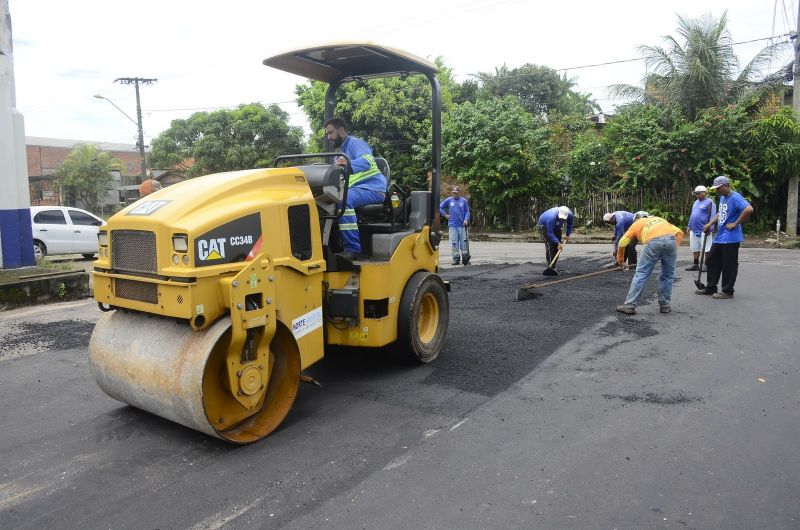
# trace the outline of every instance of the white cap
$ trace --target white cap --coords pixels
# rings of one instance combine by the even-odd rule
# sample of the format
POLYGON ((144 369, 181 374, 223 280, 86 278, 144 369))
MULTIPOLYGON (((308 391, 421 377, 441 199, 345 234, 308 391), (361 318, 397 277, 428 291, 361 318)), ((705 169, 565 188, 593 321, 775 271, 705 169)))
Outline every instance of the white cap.
POLYGON ((707 192, 707 188, 706 187, 702 185, 698 185, 694 190, 694 193, 707 192))
POLYGON ((644 211, 637 211, 635 214, 635 219, 644 218, 650 217, 650 214, 648 212, 644 211))
POLYGON ((567 219, 571 212, 568 207, 564 206, 560 206, 558 210, 558 218, 561 219, 567 219))
POLYGON ((604 213, 603 220, 605 222, 610 222, 614 215, 613 213, 606 213, 605 215, 604 213))

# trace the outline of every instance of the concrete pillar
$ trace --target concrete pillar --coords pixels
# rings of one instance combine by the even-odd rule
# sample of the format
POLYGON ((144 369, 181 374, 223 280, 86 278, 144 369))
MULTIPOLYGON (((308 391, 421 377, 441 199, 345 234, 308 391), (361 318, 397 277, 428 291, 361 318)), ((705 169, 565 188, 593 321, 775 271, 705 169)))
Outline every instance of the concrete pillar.
POLYGON ((7 269, 34 265, 32 234, 24 127, 23 116, 16 110, 11 28, 11 23, 8 0, 0 0, 0 191, 0 251, 0 268, 7 269))

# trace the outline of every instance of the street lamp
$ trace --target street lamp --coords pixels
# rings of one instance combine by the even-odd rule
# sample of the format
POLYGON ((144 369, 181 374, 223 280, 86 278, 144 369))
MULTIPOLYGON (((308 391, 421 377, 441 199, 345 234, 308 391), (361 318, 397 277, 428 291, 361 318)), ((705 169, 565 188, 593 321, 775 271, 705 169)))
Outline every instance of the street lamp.
POLYGON ((139 150, 141 168, 140 183, 145 181, 147 177, 146 172, 146 164, 145 151, 142 122, 140 113, 138 113, 138 122, 131 117, 111 100, 101 95, 97 94, 93 96, 95 98, 102 99, 107 101, 111 104, 133 123, 138 127, 138 139, 137 146, 139 150))

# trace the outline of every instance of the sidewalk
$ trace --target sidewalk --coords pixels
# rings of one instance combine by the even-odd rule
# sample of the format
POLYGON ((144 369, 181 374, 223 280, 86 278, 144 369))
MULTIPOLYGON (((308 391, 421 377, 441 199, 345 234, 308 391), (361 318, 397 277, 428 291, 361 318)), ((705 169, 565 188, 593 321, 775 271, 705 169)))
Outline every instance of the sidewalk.
POLYGON ((71 300, 90 296, 89 274, 82 269, 72 270, 35 266, 13 269, 0 269, 0 310, 16 306, 49 302, 71 300))

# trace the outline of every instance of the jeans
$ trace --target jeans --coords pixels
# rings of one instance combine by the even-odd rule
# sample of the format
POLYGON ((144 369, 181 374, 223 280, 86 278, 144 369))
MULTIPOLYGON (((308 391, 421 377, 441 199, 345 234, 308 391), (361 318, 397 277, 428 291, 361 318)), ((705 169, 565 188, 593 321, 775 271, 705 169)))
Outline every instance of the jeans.
POLYGON ((711 249, 706 256, 706 261, 708 269, 706 291, 711 292, 717 292, 717 285, 722 279, 721 288, 722 292, 728 294, 734 294, 734 287, 738 273, 738 256, 740 243, 712 243, 711 249))
POLYGON ((339 221, 339 228, 344 250, 350 252, 357 254, 361 252, 361 247, 356 215, 355 209, 362 206, 370 204, 380 204, 384 201, 385 195, 384 193, 358 187, 348 188, 345 210, 339 221))
POLYGON ((449 226, 449 239, 451 247, 453 264, 458 264, 462 259, 465 264, 469 262, 470 258, 467 228, 463 226, 459 227, 449 226))
POLYGON ((639 255, 635 273, 624 305, 634 305, 639 301, 646 283, 652 273, 657 262, 661 261, 661 270, 659 278, 658 293, 659 305, 667 307, 670 303, 675 274, 675 267, 677 256, 676 240, 674 236, 662 236, 649 241, 639 255))

